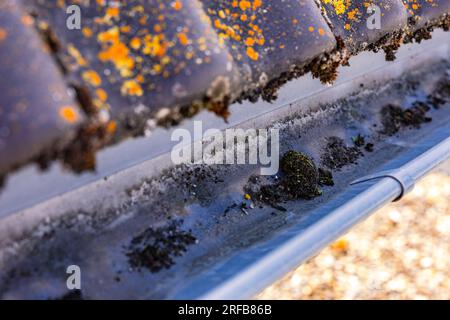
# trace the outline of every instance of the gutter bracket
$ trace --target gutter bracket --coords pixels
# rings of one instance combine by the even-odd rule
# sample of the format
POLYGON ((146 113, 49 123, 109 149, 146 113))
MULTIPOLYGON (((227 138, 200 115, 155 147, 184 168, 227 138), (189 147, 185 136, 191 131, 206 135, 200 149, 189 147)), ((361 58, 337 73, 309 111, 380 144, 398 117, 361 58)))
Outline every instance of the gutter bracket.
POLYGON ((365 176, 350 183, 350 185, 354 185, 370 181, 379 179, 388 178, 392 179, 399 183, 401 188, 401 192, 399 196, 392 201, 395 202, 400 201, 407 193, 414 189, 415 183, 415 179, 408 173, 404 169, 399 168, 399 169, 388 170, 365 176))

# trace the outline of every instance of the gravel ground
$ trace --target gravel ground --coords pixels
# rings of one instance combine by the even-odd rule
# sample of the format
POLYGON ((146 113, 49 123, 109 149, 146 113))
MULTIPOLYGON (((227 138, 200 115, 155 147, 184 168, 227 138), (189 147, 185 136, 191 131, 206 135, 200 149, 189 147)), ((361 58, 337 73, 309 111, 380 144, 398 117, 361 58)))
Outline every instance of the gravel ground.
POLYGON ((258 299, 446 299, 450 299, 450 161, 421 181, 412 192, 400 202, 386 206, 332 245, 325 249, 317 256, 259 295, 258 299))

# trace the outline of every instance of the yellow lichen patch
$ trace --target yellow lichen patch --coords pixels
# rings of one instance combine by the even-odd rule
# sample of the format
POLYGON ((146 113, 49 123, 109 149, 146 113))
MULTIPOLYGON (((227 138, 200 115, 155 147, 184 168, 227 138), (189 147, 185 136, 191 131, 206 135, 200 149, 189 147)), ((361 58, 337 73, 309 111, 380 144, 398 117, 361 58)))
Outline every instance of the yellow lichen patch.
POLYGON ((345 13, 347 9, 347 8, 350 4, 350 1, 348 0, 321 0, 326 4, 331 4, 334 8, 335 12, 337 15, 341 15, 345 13))
POLYGON ((143 90, 140 84, 135 80, 128 80, 124 82, 121 88, 121 91, 122 95, 127 96, 125 95, 134 96, 142 96, 143 94, 143 90))
POLYGON ((95 87, 96 87, 100 86, 102 82, 101 78, 98 74, 98 73, 93 70, 90 70, 83 72, 82 76, 84 81, 88 82, 91 85, 95 87))
POLYGON ((142 54, 149 55, 153 57, 158 57, 162 58, 165 54, 166 53, 167 45, 164 40, 164 35, 162 34, 158 34, 160 35, 146 35, 144 38, 144 46, 142 50, 142 54))
POLYGON ((75 108, 71 106, 64 106, 59 109, 59 116, 65 121, 69 123, 75 123, 78 121, 79 117, 79 115, 75 108))
POLYGON ((93 32, 91 28, 85 27, 82 30, 83 36, 87 38, 91 38, 93 36, 93 32))

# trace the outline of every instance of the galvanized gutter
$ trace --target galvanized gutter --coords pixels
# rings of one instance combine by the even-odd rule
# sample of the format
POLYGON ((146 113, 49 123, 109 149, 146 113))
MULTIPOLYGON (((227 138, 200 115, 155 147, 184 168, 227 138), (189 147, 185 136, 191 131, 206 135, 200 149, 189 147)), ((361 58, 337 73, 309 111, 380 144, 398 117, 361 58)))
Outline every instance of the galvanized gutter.
MULTIPOLYGON (((389 202, 396 199, 403 194, 403 187, 397 180, 387 177, 383 177, 374 184, 369 181, 364 182, 368 189, 356 196, 315 224, 252 265, 242 272, 201 297, 199 299, 238 299, 251 297, 287 273, 306 261, 323 248, 352 227, 389 202)), ((418 181, 433 169, 446 160, 450 158, 450 137, 447 137, 444 141, 397 169, 391 171, 391 174, 401 177, 410 177, 412 182, 418 181)), ((450 125, 441 134, 450 135, 450 125)))

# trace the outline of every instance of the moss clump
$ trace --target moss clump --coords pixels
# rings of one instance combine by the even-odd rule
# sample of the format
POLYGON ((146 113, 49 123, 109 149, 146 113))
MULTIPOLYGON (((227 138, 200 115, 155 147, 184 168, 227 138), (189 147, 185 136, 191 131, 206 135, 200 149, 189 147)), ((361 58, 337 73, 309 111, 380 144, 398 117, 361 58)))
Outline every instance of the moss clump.
POLYGON ((390 136, 395 134, 403 128, 412 128, 419 129, 423 123, 432 122, 432 119, 426 115, 430 111, 430 107, 426 103, 420 102, 416 102, 413 106, 408 109, 403 109, 399 106, 390 104, 386 106, 381 110, 383 129, 383 133, 390 136))
POLYGON ((322 193, 319 187, 319 173, 313 161, 305 155, 299 152, 293 151, 288 151, 283 157, 281 161, 281 169, 285 175, 282 182, 286 192, 294 198, 311 199, 322 194, 322 193))
POLYGON ((319 186, 326 185, 334 185, 333 179, 330 172, 326 173, 326 178, 321 178, 318 170, 314 162, 308 156, 296 151, 288 151, 282 158, 280 164, 282 174, 281 177, 253 177, 244 188, 244 191, 249 194, 254 201, 267 204, 273 208, 282 211, 288 210, 279 205, 281 203, 298 199, 311 200, 323 194, 319 186), (320 180, 323 179, 323 184, 320 180))

